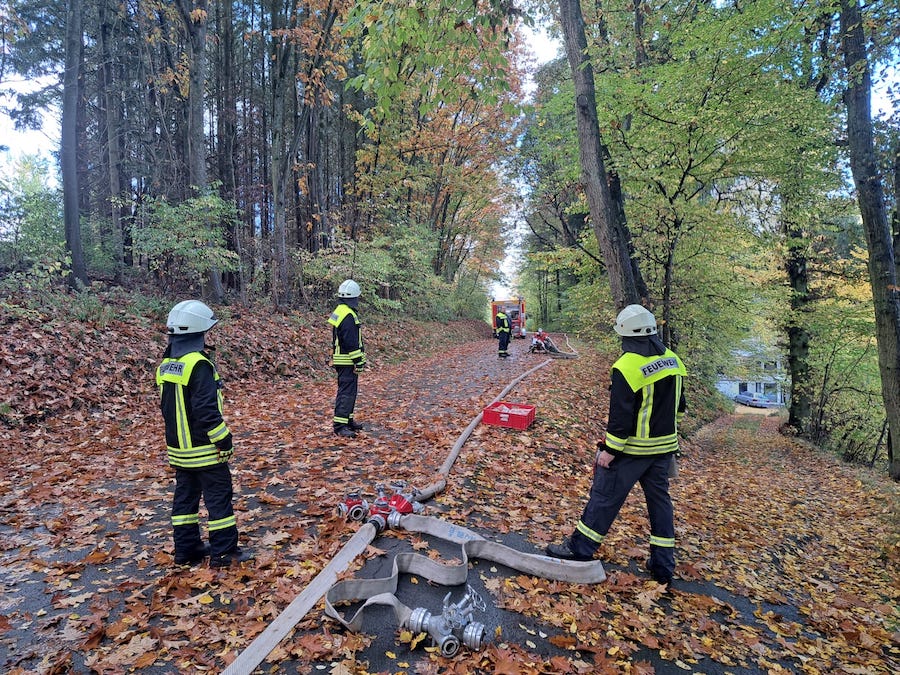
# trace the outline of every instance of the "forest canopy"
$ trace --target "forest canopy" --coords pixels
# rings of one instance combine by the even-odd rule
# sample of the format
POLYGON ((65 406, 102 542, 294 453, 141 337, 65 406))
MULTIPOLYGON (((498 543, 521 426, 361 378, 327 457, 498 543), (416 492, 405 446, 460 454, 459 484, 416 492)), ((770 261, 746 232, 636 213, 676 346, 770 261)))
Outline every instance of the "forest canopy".
POLYGON ((900 323, 896 281, 900 226, 896 195, 900 174, 896 72, 900 26, 896 2, 701 2, 508 3, 485 0, 274 2, 195 1, 11 0, 0 8, 0 88, 12 103, 5 111, 19 128, 36 127, 48 113, 61 116, 61 144, 53 162, 27 155, 4 166, 0 218, 0 275, 7 290, 66 285, 84 294, 94 284, 141 285, 170 298, 196 294, 218 303, 268 304, 282 312, 325 308, 342 279, 355 277, 374 312, 439 319, 484 317, 514 230, 521 249, 512 287, 531 307, 529 326, 602 336, 625 301, 640 301, 655 310, 665 340, 688 360, 693 375, 707 384, 754 375, 785 391, 790 429, 853 460, 900 469, 889 431, 900 428, 900 394, 890 382, 899 355, 890 353, 892 327, 900 323), (521 28, 541 22, 561 44, 559 56, 535 68, 521 28), (864 108, 873 89, 887 113, 864 108), (26 93, 15 85, 24 79, 37 85, 26 93))

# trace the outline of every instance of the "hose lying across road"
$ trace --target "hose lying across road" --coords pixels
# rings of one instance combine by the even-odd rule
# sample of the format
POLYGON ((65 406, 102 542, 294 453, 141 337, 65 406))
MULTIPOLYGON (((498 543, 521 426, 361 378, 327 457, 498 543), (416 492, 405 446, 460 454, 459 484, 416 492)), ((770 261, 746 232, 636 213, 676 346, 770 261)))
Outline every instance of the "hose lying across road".
MULTIPOLYGON (((352 630, 359 630, 364 608, 371 604, 392 605, 400 625, 406 625, 412 612, 395 597, 398 574, 405 572, 417 574, 431 581, 445 585, 459 585, 465 583, 469 558, 483 558, 532 575, 555 580, 583 583, 598 583, 606 578, 601 562, 573 562, 520 552, 498 543, 489 541, 468 529, 435 518, 408 514, 391 520, 392 525, 411 531, 423 533, 461 544, 462 548, 462 563, 454 565, 443 565, 417 553, 400 553, 395 557, 391 577, 376 579, 351 579, 337 583, 337 577, 379 535, 375 524, 365 523, 310 583, 224 671, 222 675, 249 675, 324 595, 327 614, 352 630), (337 602, 365 600, 353 617, 346 619, 333 607, 337 602)), ((457 439, 439 473, 440 479, 415 494, 415 500, 422 502, 432 498, 446 487, 447 477, 464 444, 482 420, 483 412, 479 412, 457 439)), ((497 403, 524 378, 553 361, 548 359, 512 380, 491 403, 497 403)))
POLYGON ((527 554, 498 543, 486 540, 472 531, 436 518, 410 514, 399 517, 398 526, 408 531, 417 532, 460 543, 462 547, 462 561, 452 565, 440 563, 418 553, 402 552, 395 555, 391 576, 374 579, 352 579, 339 582, 330 589, 325 596, 326 614, 353 631, 360 631, 364 609, 372 604, 393 606, 399 625, 407 625, 411 610, 394 596, 400 572, 415 574, 429 581, 447 586, 457 586, 465 583, 468 575, 468 558, 478 558, 501 564, 521 572, 548 579, 578 583, 599 583, 607 578, 600 561, 576 562, 566 561, 541 555, 527 554), (366 601, 350 619, 345 618, 333 607, 339 602, 366 601))

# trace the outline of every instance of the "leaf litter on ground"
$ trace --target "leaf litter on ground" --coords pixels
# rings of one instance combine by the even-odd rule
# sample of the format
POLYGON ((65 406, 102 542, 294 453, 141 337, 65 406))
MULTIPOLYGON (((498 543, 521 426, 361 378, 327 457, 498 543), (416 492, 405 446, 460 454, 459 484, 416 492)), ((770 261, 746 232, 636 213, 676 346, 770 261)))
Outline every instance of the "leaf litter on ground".
MULTIPOLYGON (((257 559, 236 570, 173 567, 169 516, 172 475, 167 466, 152 376, 165 336, 122 319, 104 327, 1 316, 33 340, 0 346, 2 381, 0 524, 0 663, 6 673, 219 672, 264 630, 346 542, 354 529, 334 515, 334 506, 346 492, 361 487, 370 494, 386 478, 415 486, 430 483, 466 424, 511 380, 541 362, 514 345, 515 359, 499 361, 485 324, 462 322, 441 327, 439 341, 429 325, 375 328, 369 340, 372 367, 362 376, 358 412, 370 429, 356 439, 339 442, 329 430, 335 383, 326 363, 328 334, 311 318, 301 321, 245 313, 215 329, 219 365, 226 382, 226 419, 235 432, 238 450, 233 465, 239 528, 257 559)), ((636 487, 598 553, 610 573, 607 582, 589 587, 479 569, 496 607, 521 617, 481 650, 446 659, 395 630, 393 659, 372 652, 375 634, 349 634, 314 608, 266 660, 259 672, 302 672, 328 663, 330 672, 489 673, 890 673, 899 671, 897 486, 863 469, 845 465, 780 432, 778 415, 724 416, 696 429, 685 442, 680 477, 673 483, 679 563, 672 590, 654 583, 641 570, 648 535, 642 495, 636 487)), ((537 406, 537 419, 527 431, 481 426, 469 439, 429 512, 466 527, 525 543, 535 552, 571 531, 590 489, 593 446, 604 430, 610 355, 579 342, 580 359, 556 361, 530 374, 507 398, 537 406)), ((360 559, 342 576, 351 577, 364 565, 360 559)), ((426 550, 428 544, 413 536, 411 548, 426 550)), ((377 541, 366 556, 383 557, 377 541)))

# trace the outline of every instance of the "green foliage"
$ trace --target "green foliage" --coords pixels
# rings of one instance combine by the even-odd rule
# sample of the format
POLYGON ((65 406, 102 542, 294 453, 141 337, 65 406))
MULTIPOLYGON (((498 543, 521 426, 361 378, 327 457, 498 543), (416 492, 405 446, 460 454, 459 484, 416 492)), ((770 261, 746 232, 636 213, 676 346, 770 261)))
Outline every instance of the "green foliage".
POLYGON ((309 294, 321 301, 324 307, 332 303, 337 288, 344 279, 352 278, 360 284, 363 302, 376 313, 399 313, 412 318, 443 320, 463 317, 480 318, 486 301, 486 296, 477 281, 463 273, 456 282, 449 283, 434 275, 432 269, 432 252, 436 246, 437 234, 424 224, 397 224, 371 242, 355 243, 339 238, 332 248, 314 257, 307 254, 302 255, 304 282, 309 294))
MULTIPOLYGON (((847 460, 867 463, 887 459, 883 441, 879 446, 884 418, 871 292, 864 273, 866 258, 864 253, 860 252, 843 260, 842 280, 811 308, 805 318, 807 327, 813 335, 810 353, 810 379, 803 385, 812 401, 811 421, 808 435, 812 441, 835 452, 847 460)), ((836 266, 831 271, 840 271, 842 267, 836 266)))
POLYGON ((372 98, 375 118, 385 118, 394 102, 414 88, 418 88, 419 114, 424 115, 445 102, 465 97, 476 89, 480 98, 489 103, 496 102, 499 93, 508 89, 508 62, 505 52, 509 34, 503 7, 470 2, 411 3, 404 1, 356 2, 352 6, 343 25, 348 37, 359 37, 364 71, 347 81, 349 86, 372 98))
MULTIPOLYGON (((590 55, 594 66, 601 134, 611 154, 607 168, 620 177, 638 265, 649 288, 650 299, 671 345, 687 360, 692 377, 708 386, 737 363, 735 353, 749 336, 762 337, 777 356, 782 347, 778 332, 790 310, 781 249, 778 212, 790 197, 794 216, 819 211, 809 202, 835 188, 832 111, 817 100, 796 50, 804 43, 803 22, 795 20, 796 8, 779 0, 763 0, 737 9, 722 5, 682 5, 640 5, 643 35, 635 36, 634 4, 615 1, 602 5, 602 17, 591 14, 599 7, 584 5, 590 55)), ((547 278, 563 287, 553 289, 554 320, 573 327, 594 321, 598 335, 607 331, 614 312, 604 304, 609 292, 597 277, 602 268, 551 235, 562 230, 563 216, 584 209, 579 184, 572 93, 568 75, 552 63, 538 77, 537 107, 523 143, 523 173, 533 187, 530 222, 540 224, 529 258, 529 291, 548 305, 547 278)))
POLYGON ((60 299, 59 289, 65 286, 65 279, 68 272, 68 261, 59 261, 37 262, 27 271, 15 271, 7 274, 0 278, 0 295, 11 299, 16 298, 17 302, 5 301, 2 306, 12 314, 23 318, 36 317, 47 311, 68 311, 68 302, 60 299))
POLYGON ((66 252, 62 210, 62 196, 59 190, 49 187, 47 180, 49 165, 47 160, 36 156, 25 156, 14 163, 11 175, 6 178, 6 185, 0 198, 0 272, 25 271, 36 265, 49 265, 64 260, 66 252))
POLYGON ((238 214, 236 206, 214 194, 205 194, 174 205, 163 199, 152 200, 146 205, 145 222, 142 226, 133 228, 133 243, 135 255, 146 257, 150 270, 156 273, 166 288, 178 285, 198 283, 212 270, 231 271, 237 270, 238 260, 237 255, 227 248, 224 234, 226 226, 237 222, 238 214))
POLYGON ((120 231, 112 226, 110 219, 106 218, 97 218, 88 220, 82 223, 81 232, 86 265, 92 274, 98 274, 104 277, 110 278, 116 275, 121 268, 122 235, 120 231))

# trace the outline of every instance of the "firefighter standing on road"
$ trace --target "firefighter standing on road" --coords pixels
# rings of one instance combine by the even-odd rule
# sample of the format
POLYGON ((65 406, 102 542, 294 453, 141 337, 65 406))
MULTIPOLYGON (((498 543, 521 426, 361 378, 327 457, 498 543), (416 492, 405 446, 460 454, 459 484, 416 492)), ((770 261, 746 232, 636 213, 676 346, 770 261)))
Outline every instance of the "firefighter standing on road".
POLYGON ((640 305, 629 305, 618 314, 615 330, 622 338, 623 355, 612 366, 609 415, 605 442, 598 443, 593 482, 588 502, 572 535, 560 544, 551 544, 546 549, 549 556, 572 560, 590 560, 607 533, 634 484, 639 481, 644 491, 650 525, 650 555, 646 568, 658 583, 669 584, 675 568, 674 548, 675 542, 673 510, 669 489, 669 478, 674 456, 678 449, 677 427, 686 409, 682 386, 686 370, 679 357, 664 346, 657 336, 657 323, 652 313, 640 305))
POLYGON ((233 453, 232 435, 222 416, 221 380, 205 346, 205 333, 218 322, 210 308, 200 301, 190 300, 176 304, 167 317, 168 346, 155 376, 160 392, 169 462, 175 471, 175 486, 171 518, 173 527, 176 565, 195 564, 210 556, 211 567, 224 567, 250 559, 250 554, 238 548, 238 532, 232 503, 233 495, 232 479, 228 462, 233 453), (199 504, 202 497, 208 513, 209 546, 201 542, 199 523, 199 504))
POLYGON ((508 348, 511 336, 511 325, 508 317, 500 308, 495 317, 495 328, 499 342, 498 351, 499 358, 505 358, 509 356, 508 348))
POLYGON ((327 321, 332 327, 332 341, 333 345, 332 364, 337 372, 337 391, 334 408, 333 425, 334 434, 344 437, 354 437, 364 427, 354 420, 354 411, 358 389, 358 375, 364 369, 366 358, 361 332, 361 323, 357 312, 360 293, 360 286, 354 281, 348 278, 339 287, 337 295, 341 300, 327 321))

